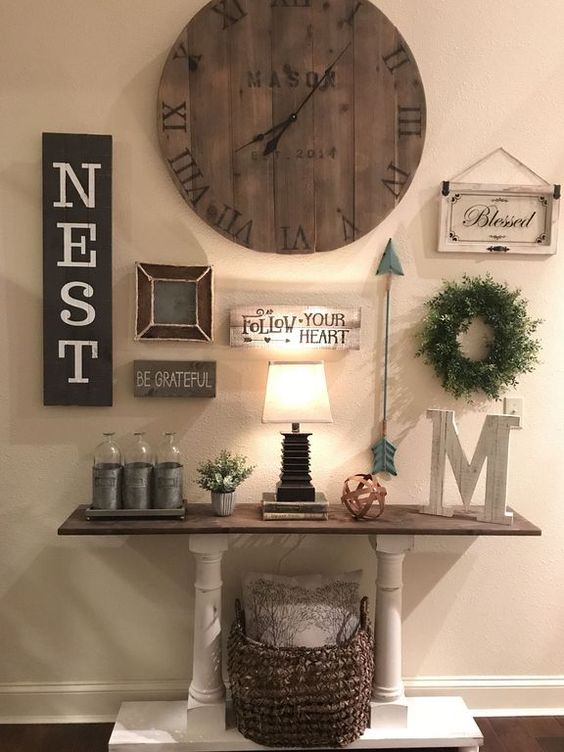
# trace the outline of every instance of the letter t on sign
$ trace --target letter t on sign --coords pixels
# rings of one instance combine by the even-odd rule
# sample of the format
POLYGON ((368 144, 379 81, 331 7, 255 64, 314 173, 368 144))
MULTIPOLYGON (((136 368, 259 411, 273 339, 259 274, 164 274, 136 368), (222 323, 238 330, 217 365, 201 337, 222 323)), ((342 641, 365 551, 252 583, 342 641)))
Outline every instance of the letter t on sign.
POLYGON ((463 501, 463 513, 470 514, 477 511, 469 506, 484 462, 487 462, 486 484, 484 505, 476 516, 480 521, 511 525, 513 518, 512 513, 506 510, 506 499, 509 441, 510 429, 519 427, 520 420, 518 416, 502 415, 487 415, 471 462, 468 462, 459 438, 453 411, 431 409, 427 411, 427 416, 433 423, 430 492, 429 505, 421 507, 420 512, 451 517, 456 507, 446 507, 443 502, 446 459, 450 461, 458 489, 463 501))

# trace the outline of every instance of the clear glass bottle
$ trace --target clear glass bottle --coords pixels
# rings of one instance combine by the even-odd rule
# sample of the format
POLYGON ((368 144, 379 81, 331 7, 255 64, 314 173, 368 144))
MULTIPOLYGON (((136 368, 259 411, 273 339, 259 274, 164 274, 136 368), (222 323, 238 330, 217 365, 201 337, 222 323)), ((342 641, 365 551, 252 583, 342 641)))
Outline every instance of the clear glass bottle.
POLYGON ((182 506, 183 500, 183 466, 180 451, 176 445, 174 432, 166 432, 157 450, 155 473, 155 507, 160 508, 177 508, 182 506))
POLYGON ((112 432, 105 432, 103 441, 95 449, 93 458, 92 477, 92 507, 96 509, 121 509, 122 499, 121 489, 122 481, 122 455, 119 447, 112 438, 116 435, 112 432))
POLYGON ((153 465, 153 453, 151 448, 144 438, 144 432, 134 432, 135 439, 127 449, 125 453, 124 482, 123 507, 129 509, 146 509, 151 508, 153 465))

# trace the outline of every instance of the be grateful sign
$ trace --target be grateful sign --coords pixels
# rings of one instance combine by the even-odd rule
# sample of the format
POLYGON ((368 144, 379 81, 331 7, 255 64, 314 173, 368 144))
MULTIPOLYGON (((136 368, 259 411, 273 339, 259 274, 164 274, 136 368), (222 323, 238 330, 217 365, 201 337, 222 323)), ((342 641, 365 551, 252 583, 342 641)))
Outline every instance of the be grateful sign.
POLYGON ((216 361, 147 361, 134 361, 134 397, 201 397, 212 398, 216 396, 216 361))
POLYGON ((313 306, 256 305, 245 307, 238 307, 230 311, 230 346, 235 347, 267 347, 349 349, 360 350, 360 334, 361 310, 353 308, 333 308, 313 306))

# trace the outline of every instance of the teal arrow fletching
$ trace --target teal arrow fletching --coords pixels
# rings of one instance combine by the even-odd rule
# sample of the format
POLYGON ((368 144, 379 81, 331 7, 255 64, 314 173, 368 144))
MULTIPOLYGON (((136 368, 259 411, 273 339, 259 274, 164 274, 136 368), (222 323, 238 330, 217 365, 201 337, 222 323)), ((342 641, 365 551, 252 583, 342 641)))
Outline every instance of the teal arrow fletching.
POLYGON ((376 275, 380 275, 389 273, 403 276, 404 274, 400 261, 391 238, 390 238, 387 245, 376 272, 376 275))
POLYGON ((386 472, 396 477, 397 473, 394 462, 394 458, 396 451, 396 446, 389 441, 388 441, 385 436, 372 447, 373 455, 373 462, 372 473, 386 472))

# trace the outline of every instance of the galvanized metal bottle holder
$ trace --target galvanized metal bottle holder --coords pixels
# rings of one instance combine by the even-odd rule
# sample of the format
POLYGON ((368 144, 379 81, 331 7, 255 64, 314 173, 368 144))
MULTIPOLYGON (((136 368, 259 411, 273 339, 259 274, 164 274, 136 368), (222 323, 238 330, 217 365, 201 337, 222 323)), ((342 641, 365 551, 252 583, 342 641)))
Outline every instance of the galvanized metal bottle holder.
POLYGON ((182 498, 182 488, 183 466, 174 467, 158 466, 153 471, 153 466, 145 465, 141 463, 131 463, 124 467, 112 468, 110 473, 93 470, 93 504, 85 510, 85 519, 148 519, 163 518, 184 519, 186 512, 186 500, 182 498), (120 500, 123 506, 118 507, 120 500))
POLYGON ((151 508, 153 477, 153 465, 145 462, 132 462, 125 464, 123 477, 124 481, 122 499, 124 509, 142 510, 151 508))
POLYGON ((92 508, 106 511, 119 509, 122 505, 122 482, 123 468, 121 464, 105 463, 100 463, 93 466, 92 471, 92 508))
POLYGON ((155 507, 161 509, 175 509, 182 505, 183 480, 183 466, 176 463, 165 462, 155 464, 154 475, 154 499, 155 507))

